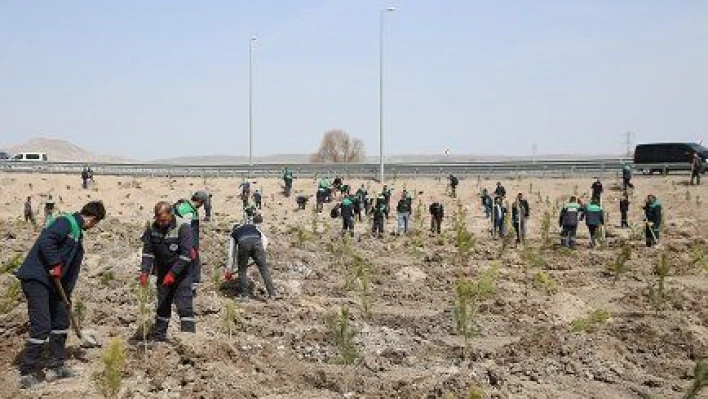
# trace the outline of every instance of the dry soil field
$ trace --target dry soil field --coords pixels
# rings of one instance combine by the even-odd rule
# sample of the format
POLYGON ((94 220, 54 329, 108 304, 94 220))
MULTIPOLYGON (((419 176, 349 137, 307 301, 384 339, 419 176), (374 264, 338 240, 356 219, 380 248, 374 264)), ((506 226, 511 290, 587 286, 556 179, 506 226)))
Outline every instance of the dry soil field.
MULTIPOLYGON (((62 211, 74 210, 91 198, 105 201, 110 217, 85 237, 86 257, 74 301, 85 304, 85 327, 95 331, 105 347, 81 351, 76 338, 70 337, 70 365, 82 372, 80 378, 53 383, 35 392, 19 392, 15 364, 28 332, 24 298, 13 295, 14 277, 6 272, 0 275, 0 380, 3 386, 0 397, 83 398, 101 397, 93 376, 103 370, 102 354, 112 336, 124 341, 127 354, 120 398, 408 398, 469 397, 472 390, 486 398, 680 398, 691 384, 694 364, 708 355, 707 218, 708 185, 688 187, 685 176, 636 178, 630 216, 635 229, 619 230, 617 182, 605 180, 605 208, 610 215, 605 246, 590 250, 586 228, 580 227, 579 249, 566 252, 557 247, 557 208, 573 192, 587 193, 592 179, 525 179, 504 182, 509 194, 524 192, 531 204, 530 238, 525 248, 491 238, 477 198, 480 186, 493 189, 494 181, 463 179, 457 192, 460 202, 445 195, 446 181, 426 180, 393 181, 395 200, 404 186, 415 191, 415 205, 422 199, 424 219, 413 220, 416 232, 404 237, 387 236, 382 241, 368 237, 369 222, 356 224, 361 237, 348 245, 339 238, 340 221, 329 218, 330 203, 322 214, 296 210, 295 200, 282 198, 279 180, 255 180, 264 193, 264 230, 270 239, 269 260, 283 300, 266 303, 257 269, 250 270, 256 299, 244 304, 234 302, 235 286, 220 279, 226 255, 227 233, 240 214, 236 180, 97 177, 95 189, 81 190, 78 176, 0 174, 0 263, 6 264, 29 249, 39 232, 20 220, 25 196, 32 195, 37 209, 48 194, 54 195, 62 211), (204 283, 197 298, 198 333, 191 337, 180 334, 171 322, 172 343, 144 351, 134 341, 139 314, 135 288, 140 251, 139 237, 156 200, 186 197, 199 188, 214 193, 215 220, 205 226, 202 243, 204 283), (665 226, 661 248, 644 247, 641 204, 648 193, 655 193, 664 204, 665 226), (429 237, 427 207, 433 198, 444 201, 447 213, 441 237, 429 237), (461 322, 456 286, 469 279, 471 287, 465 322, 461 322), (623 250, 630 255, 617 279, 610 270, 623 250), (543 239, 543 213, 550 212, 550 247, 543 239), (662 291, 656 269, 663 257, 668 271, 662 291), (225 322, 226 308, 237 312, 235 324, 225 322), (461 230, 453 223, 460 208, 465 211, 461 230), (338 340, 334 330, 346 327, 349 339, 338 340), (341 364, 345 350, 352 350, 353 364, 341 364), (348 309, 347 323, 334 316, 348 309)), ((294 191, 314 194, 315 182, 311 179, 297 179, 294 191)), ((366 182, 372 192, 381 188, 376 183, 366 182)), ((396 222, 393 214, 387 225, 389 233, 396 222)), ((355 189, 363 182, 348 181, 355 189)))

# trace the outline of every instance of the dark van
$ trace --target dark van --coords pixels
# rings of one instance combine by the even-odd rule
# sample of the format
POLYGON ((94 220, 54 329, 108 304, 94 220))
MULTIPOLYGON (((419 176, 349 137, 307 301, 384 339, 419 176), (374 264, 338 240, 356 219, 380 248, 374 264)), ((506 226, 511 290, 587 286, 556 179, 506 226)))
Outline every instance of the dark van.
MULTIPOLYGON (((693 153, 698 152, 704 163, 708 157, 708 149, 698 144, 692 143, 653 143, 651 144, 641 144, 636 146, 634 154, 634 169, 649 174, 656 172, 665 172, 683 170, 690 171, 693 153)), ((706 173, 704 167, 703 173, 706 173)))

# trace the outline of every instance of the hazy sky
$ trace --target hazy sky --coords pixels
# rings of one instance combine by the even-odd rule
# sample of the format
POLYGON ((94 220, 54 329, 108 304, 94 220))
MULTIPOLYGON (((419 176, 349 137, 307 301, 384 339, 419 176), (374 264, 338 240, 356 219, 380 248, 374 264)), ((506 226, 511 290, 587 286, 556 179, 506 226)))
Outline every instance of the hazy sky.
POLYGON ((64 138, 93 151, 146 159, 190 155, 222 154, 245 155, 248 151, 248 37, 258 35, 255 57, 255 155, 314 152, 324 131, 338 127, 364 140, 369 155, 378 155, 378 43, 379 9, 393 4, 398 10, 386 15, 386 153, 441 153, 448 147, 453 153, 526 155, 537 142, 539 153, 623 153, 625 130, 637 131, 637 141, 696 141, 708 138, 708 0, 556 0, 475 1, 471 0, 415 0, 388 2, 379 0, 139 1, 52 1, 0 0, 0 143, 12 143, 38 136, 64 138))

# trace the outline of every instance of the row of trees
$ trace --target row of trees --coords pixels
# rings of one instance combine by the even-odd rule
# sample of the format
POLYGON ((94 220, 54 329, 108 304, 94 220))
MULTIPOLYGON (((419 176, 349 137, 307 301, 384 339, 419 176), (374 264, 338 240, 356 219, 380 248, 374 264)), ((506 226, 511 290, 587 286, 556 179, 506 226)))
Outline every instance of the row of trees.
POLYGON ((311 162, 345 163, 360 162, 364 160, 365 156, 365 151, 363 142, 359 139, 350 137, 349 134, 342 130, 332 130, 325 133, 317 152, 311 156, 311 162))

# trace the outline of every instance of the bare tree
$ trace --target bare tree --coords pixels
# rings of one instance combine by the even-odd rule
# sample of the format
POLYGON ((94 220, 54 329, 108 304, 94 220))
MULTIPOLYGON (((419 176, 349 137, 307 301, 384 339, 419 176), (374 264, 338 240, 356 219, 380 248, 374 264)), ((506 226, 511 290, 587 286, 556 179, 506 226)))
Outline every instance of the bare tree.
POLYGON ((348 133, 341 130, 331 130, 325 134, 321 142, 318 152, 312 155, 311 162, 323 162, 340 163, 359 162, 364 160, 365 154, 364 146, 362 140, 351 138, 348 133))

